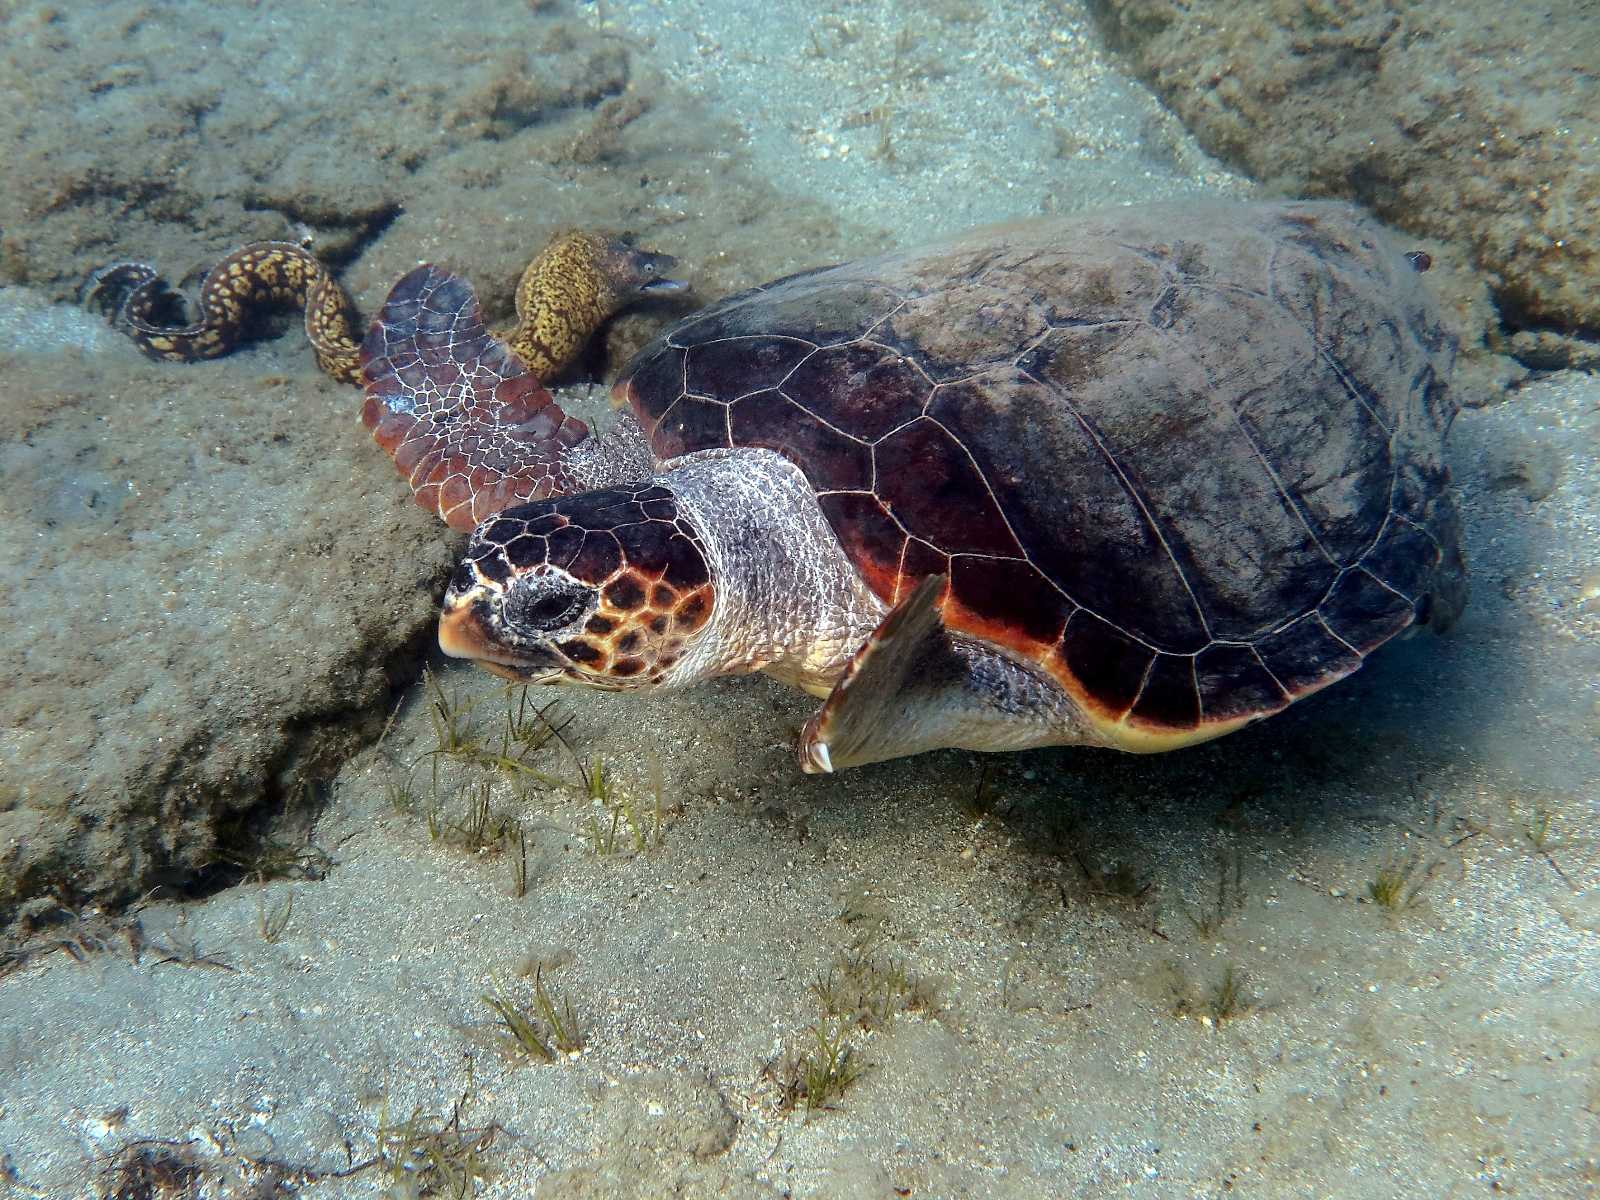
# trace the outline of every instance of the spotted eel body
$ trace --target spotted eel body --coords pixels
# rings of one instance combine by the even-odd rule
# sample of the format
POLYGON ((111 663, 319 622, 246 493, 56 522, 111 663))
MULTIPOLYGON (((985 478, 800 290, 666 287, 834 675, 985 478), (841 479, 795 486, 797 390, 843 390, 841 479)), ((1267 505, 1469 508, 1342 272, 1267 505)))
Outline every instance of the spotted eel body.
POLYGON ((259 307, 304 306, 306 331, 320 369, 336 380, 354 385, 360 384, 359 341, 353 334, 354 311, 347 295, 320 260, 296 243, 270 241, 247 244, 221 260, 206 275, 200 289, 197 320, 187 325, 162 325, 153 318, 170 289, 152 266, 136 262, 117 263, 94 274, 86 300, 112 309, 110 316, 148 356, 161 360, 190 362, 224 356, 236 347, 248 317, 259 307))
POLYGON ((362 344, 353 331, 355 312, 346 294, 321 262, 299 245, 285 242, 251 243, 230 254, 207 273, 200 289, 197 320, 185 325, 163 325, 155 318, 171 296, 154 268, 137 262, 115 263, 92 276, 84 302, 101 308, 146 354, 156 359, 187 362, 223 356, 236 346, 254 309, 269 306, 304 306, 306 332, 321 370, 338 381, 366 387, 363 421, 409 483, 419 504, 463 532, 506 506, 574 489, 590 467, 602 472, 631 450, 592 442, 587 425, 565 415, 541 383, 569 364, 596 329, 623 306, 638 299, 682 292, 687 285, 664 276, 675 260, 596 233, 559 233, 524 271, 516 292, 517 323, 498 333, 487 332, 474 292, 464 280, 432 267, 418 268, 397 284, 362 344))
MULTIPOLYGON (((84 302, 103 309, 149 358, 188 362, 224 356, 236 347, 253 312, 266 307, 303 307, 305 329, 320 369, 338 381, 359 386, 362 382, 357 317, 348 296, 321 261, 297 243, 268 241, 246 244, 217 263, 205 276, 199 292, 197 320, 185 325, 161 324, 155 316, 170 297, 170 288, 154 268, 142 262, 120 262, 97 271, 89 281, 84 302)), ((536 380, 547 380, 569 364, 596 329, 622 306, 652 288, 664 294, 682 287, 661 277, 673 260, 594 233, 578 231, 557 234, 524 271, 515 295, 517 323, 491 336, 506 343, 536 380)))

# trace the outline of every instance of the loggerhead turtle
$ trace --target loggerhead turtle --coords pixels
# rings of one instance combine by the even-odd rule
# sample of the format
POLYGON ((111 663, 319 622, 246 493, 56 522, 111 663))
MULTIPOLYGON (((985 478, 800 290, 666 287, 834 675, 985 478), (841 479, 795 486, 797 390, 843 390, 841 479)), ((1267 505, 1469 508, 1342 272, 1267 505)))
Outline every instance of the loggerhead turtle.
POLYGON ((719 674, 762 670, 826 698, 796 746, 801 767, 817 772, 950 746, 989 750, 1076 743, 1149 753, 1199 743, 1268 715, 1354 671, 1374 648, 1418 622, 1446 626, 1466 600, 1458 518, 1443 457, 1454 346, 1418 277, 1427 257, 1397 253, 1376 223, 1346 204, 1191 204, 1119 210, 976 231, 934 246, 796 274, 727 298, 677 324, 637 356, 613 391, 628 410, 600 436, 565 415, 516 355, 487 331, 469 284, 426 266, 400 280, 361 348, 366 421, 424 503, 473 536, 445 596, 440 646, 511 679, 618 689, 682 687, 719 674))
POLYGON ((1072 743, 1157 752, 1208 740, 1268 715, 1354 671, 1374 648, 1416 623, 1448 624, 1466 599, 1457 512, 1443 456, 1454 345, 1417 276, 1427 259, 1397 253, 1373 220, 1336 203, 1186 204, 1029 222, 781 279, 722 300, 672 327, 636 357, 613 392, 628 411, 598 437, 568 417, 484 326, 470 286, 438 268, 421 267, 398 283, 362 347, 368 423, 422 496, 474 534, 444 598, 440 646, 512 679, 616 689, 676 689, 716 675, 761 670, 827 698, 798 740, 801 767, 817 772, 950 746, 990 751, 1072 743), (507 492, 539 498, 508 507, 507 492))

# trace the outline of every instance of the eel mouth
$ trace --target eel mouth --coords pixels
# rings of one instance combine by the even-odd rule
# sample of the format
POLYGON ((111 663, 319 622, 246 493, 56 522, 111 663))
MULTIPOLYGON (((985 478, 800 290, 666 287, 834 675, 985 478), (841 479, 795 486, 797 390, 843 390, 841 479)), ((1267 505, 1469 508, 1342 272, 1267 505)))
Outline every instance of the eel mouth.
POLYGON ((651 298, 677 295, 689 291, 691 286, 688 281, 671 277, 670 273, 679 263, 674 256, 654 251, 645 250, 630 246, 623 249, 623 260, 626 264, 625 273, 630 277, 631 289, 634 295, 641 298, 651 298))
POLYGON ((691 286, 688 281, 672 278, 662 278, 643 284, 638 290, 641 295, 651 297, 676 295, 688 292, 691 286))

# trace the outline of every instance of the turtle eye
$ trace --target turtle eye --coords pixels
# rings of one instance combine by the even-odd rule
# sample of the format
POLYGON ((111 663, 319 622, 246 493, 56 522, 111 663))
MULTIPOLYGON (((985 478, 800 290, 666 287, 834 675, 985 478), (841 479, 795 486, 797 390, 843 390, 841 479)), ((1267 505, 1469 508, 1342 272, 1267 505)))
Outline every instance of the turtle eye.
POLYGON ((555 631, 571 624, 581 616, 591 589, 564 583, 536 588, 515 588, 505 601, 505 618, 513 627, 526 631, 543 633, 555 631))

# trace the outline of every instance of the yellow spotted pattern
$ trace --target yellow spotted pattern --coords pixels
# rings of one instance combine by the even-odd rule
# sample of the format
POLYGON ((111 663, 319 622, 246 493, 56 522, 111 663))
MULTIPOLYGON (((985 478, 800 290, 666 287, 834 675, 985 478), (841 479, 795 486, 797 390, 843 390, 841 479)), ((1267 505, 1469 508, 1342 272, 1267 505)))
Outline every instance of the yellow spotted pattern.
POLYGON ((353 384, 360 383, 359 344, 353 333, 354 312, 346 294, 321 262, 302 246, 286 242, 250 243, 224 258, 207 274, 201 286, 198 321, 182 327, 155 324, 151 314, 159 295, 160 282, 151 271, 145 284, 131 292, 122 312, 122 323, 136 343, 152 357, 177 361, 192 361, 225 355, 236 345, 246 322, 256 308, 271 306, 304 307, 306 332, 320 368, 334 379, 353 384))
POLYGON ((617 308, 622 298, 613 282, 615 275, 609 260, 615 243, 593 233, 571 232, 558 235, 525 269, 514 295, 518 324, 495 335, 517 354, 536 378, 548 379, 572 361, 595 329, 617 308))
MULTIPOLYGON (((361 385, 357 316, 346 293, 321 261, 299 244, 273 241, 247 244, 224 258, 206 275, 200 290, 198 319, 189 325, 166 325, 154 320, 166 286, 153 269, 141 263, 118 263, 97 273, 91 297, 124 295, 112 318, 148 356, 158 359, 187 362, 224 356, 238 344, 249 317, 260 307, 303 307, 305 329, 320 369, 337 381, 361 385)), ((588 338, 624 301, 621 250, 616 242, 590 232, 559 233, 525 269, 516 292, 517 324, 495 335, 509 345, 537 379, 548 379, 572 361, 588 338)))

